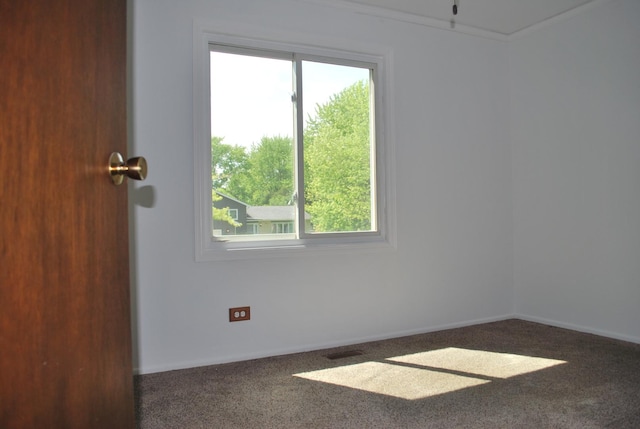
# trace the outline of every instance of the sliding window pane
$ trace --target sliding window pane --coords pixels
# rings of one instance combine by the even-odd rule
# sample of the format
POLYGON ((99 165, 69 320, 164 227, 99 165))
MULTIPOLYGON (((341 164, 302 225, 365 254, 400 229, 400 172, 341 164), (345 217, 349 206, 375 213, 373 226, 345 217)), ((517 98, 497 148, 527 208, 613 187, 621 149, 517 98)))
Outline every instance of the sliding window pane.
POLYGON ((324 233, 370 231, 375 231, 375 203, 373 183, 374 163, 373 136, 371 122, 373 105, 371 96, 370 69, 309 61, 302 61, 304 127, 304 181, 305 213, 309 215, 312 228, 306 233, 324 233))
POLYGON ((211 145, 213 218, 213 236, 227 240, 240 240, 248 234, 252 240, 294 238, 292 228, 281 226, 292 224, 295 220, 294 202, 292 197, 294 190, 293 146, 292 65, 291 60, 286 60, 212 51, 210 55, 211 85, 211 145))

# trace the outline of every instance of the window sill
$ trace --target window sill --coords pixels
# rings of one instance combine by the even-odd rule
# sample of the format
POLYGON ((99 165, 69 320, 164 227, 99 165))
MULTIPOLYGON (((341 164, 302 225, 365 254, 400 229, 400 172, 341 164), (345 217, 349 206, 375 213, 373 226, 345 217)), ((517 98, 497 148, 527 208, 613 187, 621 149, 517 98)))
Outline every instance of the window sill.
POLYGON ((396 250, 396 245, 380 237, 373 239, 369 237, 364 240, 360 240, 321 242, 317 240, 276 240, 248 243, 230 243, 212 241, 206 248, 196 250, 196 262, 235 260, 246 260, 278 258, 305 257, 317 256, 326 254, 341 255, 386 252, 392 252, 396 250))

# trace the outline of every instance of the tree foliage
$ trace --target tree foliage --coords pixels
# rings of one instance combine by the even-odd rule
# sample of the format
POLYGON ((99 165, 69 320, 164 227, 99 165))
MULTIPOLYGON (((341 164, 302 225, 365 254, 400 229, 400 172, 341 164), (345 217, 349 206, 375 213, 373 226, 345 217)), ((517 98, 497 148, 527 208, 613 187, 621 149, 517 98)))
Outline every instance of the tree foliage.
POLYGON ((218 137, 212 138, 212 171, 216 171, 216 177, 213 181, 213 188, 250 205, 289 205, 293 191, 293 151, 291 138, 282 136, 268 137, 264 136, 259 143, 252 146, 248 153, 244 147, 228 145, 221 143, 222 139, 218 137), (218 155, 214 159, 214 150, 218 155))
POLYGON ((244 181, 243 186, 247 197, 246 201, 252 205, 261 205, 282 206, 290 203, 294 187, 292 138, 288 137, 277 136, 273 137, 263 137, 258 145, 253 146, 249 156, 248 173, 243 177, 244 181))
POLYGON ((247 162, 247 155, 242 147, 230 145, 223 142, 223 137, 212 137, 211 142, 212 183, 212 203, 213 201, 212 214, 213 220, 223 221, 234 227, 239 227, 243 224, 238 222, 230 215, 228 207, 217 207, 215 203, 223 199, 215 191, 226 188, 229 183, 234 176, 246 170, 247 162))
POLYGON ((371 185, 369 105, 369 84, 361 80, 333 96, 326 104, 317 106, 315 118, 310 119, 304 134, 305 182, 306 211, 310 214, 315 231, 354 231, 371 229, 371 185))
POLYGON ((243 147, 223 143, 223 137, 212 137, 211 142, 212 183, 213 189, 220 189, 227 188, 229 183, 235 175, 241 175, 246 172, 248 161, 248 156, 243 147))

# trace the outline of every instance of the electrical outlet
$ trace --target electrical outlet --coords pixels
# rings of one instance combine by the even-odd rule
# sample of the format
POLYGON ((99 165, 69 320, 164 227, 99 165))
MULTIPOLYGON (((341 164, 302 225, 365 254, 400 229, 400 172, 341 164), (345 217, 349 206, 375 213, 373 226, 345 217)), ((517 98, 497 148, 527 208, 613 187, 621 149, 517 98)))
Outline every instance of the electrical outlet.
POLYGON ((250 306, 244 307, 229 308, 229 321, 232 322, 250 320, 250 306))

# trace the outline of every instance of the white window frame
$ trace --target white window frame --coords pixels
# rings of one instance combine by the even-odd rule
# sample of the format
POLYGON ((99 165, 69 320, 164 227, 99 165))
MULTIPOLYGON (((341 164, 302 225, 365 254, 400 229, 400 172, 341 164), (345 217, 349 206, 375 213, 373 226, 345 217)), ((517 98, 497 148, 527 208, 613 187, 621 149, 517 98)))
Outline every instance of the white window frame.
MULTIPOLYGON (((194 74, 193 83, 194 119, 195 261, 208 261, 298 255, 320 252, 390 250, 396 248, 395 227, 395 195, 393 191, 395 151, 387 130, 392 129, 391 116, 385 106, 387 100, 389 52, 365 52, 332 47, 333 43, 323 47, 295 42, 267 40, 260 37, 250 38, 243 36, 217 33, 206 29, 201 23, 194 26, 194 74), (372 123, 375 134, 375 156, 376 222, 377 230, 361 233, 305 234, 297 239, 263 240, 219 241, 212 237, 211 170, 210 74, 210 44, 277 52, 294 53, 306 59, 329 58, 331 63, 358 64, 373 64, 375 71, 373 83, 375 87, 374 93, 375 117, 372 123)), ((339 46, 350 46, 346 40, 339 46)))

